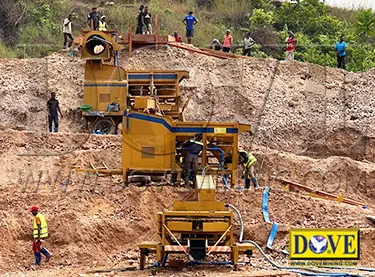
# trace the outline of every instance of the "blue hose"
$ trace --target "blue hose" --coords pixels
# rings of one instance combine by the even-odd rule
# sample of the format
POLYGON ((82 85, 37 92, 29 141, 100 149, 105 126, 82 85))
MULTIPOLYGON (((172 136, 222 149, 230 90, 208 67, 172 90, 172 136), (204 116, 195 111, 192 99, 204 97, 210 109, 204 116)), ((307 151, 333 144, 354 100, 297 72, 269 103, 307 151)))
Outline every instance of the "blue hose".
POLYGON ((262 209, 263 215, 265 222, 270 223, 271 223, 270 218, 269 220, 268 205, 268 201, 270 188, 269 187, 265 187, 264 189, 262 205, 262 209))
MULTIPOLYGON (((220 166, 220 170, 224 171, 224 151, 222 149, 215 146, 216 147, 208 148, 207 147, 207 151, 219 151, 220 153, 220 157, 219 162, 220 166)), ((222 180, 225 188, 226 187, 227 189, 228 185, 228 182, 226 174, 223 173, 222 176, 222 180)))
POLYGON ((274 240, 276 236, 278 228, 278 223, 276 222, 274 222, 268 239, 267 244, 267 248, 271 249, 271 250, 273 249, 272 246, 274 240))
POLYGON ((336 277, 340 277, 361 276, 356 274, 342 273, 335 273, 324 271, 318 270, 311 268, 297 268, 293 267, 281 266, 277 264, 273 261, 265 254, 263 250, 256 242, 249 240, 242 240, 244 228, 243 223, 244 225, 243 220, 241 215, 237 208, 230 204, 226 204, 227 207, 230 207, 235 210, 239 218, 241 226, 239 243, 249 243, 254 245, 260 252, 263 256, 272 266, 282 270, 286 270, 291 272, 300 274, 306 276, 325 276, 336 277))

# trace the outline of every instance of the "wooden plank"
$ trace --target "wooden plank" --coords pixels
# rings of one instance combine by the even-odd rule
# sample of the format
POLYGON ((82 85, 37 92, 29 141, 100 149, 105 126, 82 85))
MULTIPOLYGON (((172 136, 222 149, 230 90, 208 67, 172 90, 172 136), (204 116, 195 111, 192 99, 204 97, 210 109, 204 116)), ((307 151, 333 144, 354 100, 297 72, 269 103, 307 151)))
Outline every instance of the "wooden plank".
POLYGON ((215 53, 207 52, 203 51, 198 48, 195 48, 187 46, 183 44, 178 43, 180 44, 169 42, 168 45, 174 47, 189 51, 190 52, 192 52, 202 54, 219 58, 224 59, 228 59, 228 57, 215 53))
POLYGON ((220 50, 216 50, 205 48, 198 48, 201 50, 205 52, 207 52, 223 56, 233 58, 236 56, 233 54, 224 52, 220 50))
POLYGON ((354 200, 343 198, 343 196, 339 196, 314 189, 286 179, 277 178, 277 180, 285 184, 289 185, 289 187, 291 187, 299 189, 305 192, 306 192, 310 193, 310 197, 315 195, 319 197, 322 197, 328 200, 333 200, 341 202, 352 205, 360 206, 364 207, 367 205, 354 200))
POLYGON ((245 59, 249 60, 253 58, 250 57, 239 55, 232 53, 228 53, 211 49, 205 48, 198 48, 204 52, 215 53, 219 55, 223 55, 222 56, 230 58, 245 59))

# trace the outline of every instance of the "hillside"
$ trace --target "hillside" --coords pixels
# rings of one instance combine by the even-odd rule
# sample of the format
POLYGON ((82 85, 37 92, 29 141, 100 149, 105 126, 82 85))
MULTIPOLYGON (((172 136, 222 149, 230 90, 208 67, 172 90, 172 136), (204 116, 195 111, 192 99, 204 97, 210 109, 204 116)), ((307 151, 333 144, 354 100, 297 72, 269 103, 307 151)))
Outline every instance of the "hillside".
POLYGON ((98 7, 99 15, 106 15, 108 20, 108 28, 124 34, 128 32, 130 25, 135 29, 138 6, 142 3, 148 5, 153 16, 158 16, 158 26, 159 34, 164 35, 171 34, 177 30, 184 38, 185 30, 182 20, 188 11, 193 11, 199 20, 195 31, 194 44, 201 47, 208 47, 213 39, 217 39, 222 42, 226 30, 230 29, 233 39, 232 52, 242 53, 243 39, 248 31, 256 43, 252 50, 252 56, 259 58, 273 58, 281 60, 285 57, 285 40, 288 35, 288 30, 294 32, 298 42, 296 48, 295 58, 299 61, 308 62, 333 67, 337 66, 335 49, 335 45, 341 35, 345 35, 348 44, 347 67, 348 71, 361 72, 375 67, 375 55, 371 48, 375 40, 374 23, 374 15, 371 10, 351 10, 330 7, 318 0, 285 1, 281 2, 270 0, 202 0, 180 1, 173 0, 121 1, 86 1, 56 0, 16 1, 6 0, 0 9, 4 16, 4 28, 0 29, 0 57, 18 58, 44 57, 53 53, 63 47, 62 21, 70 14, 74 14, 72 22, 73 30, 73 35, 78 35, 82 29, 88 29, 87 16, 93 6, 98 7))

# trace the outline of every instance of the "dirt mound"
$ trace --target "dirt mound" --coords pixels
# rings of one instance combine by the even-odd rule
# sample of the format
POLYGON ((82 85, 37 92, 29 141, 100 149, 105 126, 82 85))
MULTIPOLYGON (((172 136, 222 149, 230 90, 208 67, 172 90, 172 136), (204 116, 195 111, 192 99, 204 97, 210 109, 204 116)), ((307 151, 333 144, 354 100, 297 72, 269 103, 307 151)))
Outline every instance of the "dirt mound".
POLYGON ((346 157, 340 157, 334 156, 323 159, 319 159, 282 152, 276 151, 268 151, 263 148, 256 151, 259 162, 256 166, 257 173, 261 178, 261 183, 270 185, 271 187, 280 189, 286 185, 277 180, 280 179, 287 179, 309 187, 339 196, 343 195, 347 198, 352 199, 371 206, 375 205, 374 196, 375 198, 375 191, 372 185, 375 181, 375 167, 373 163, 363 162, 356 161, 346 157))
POLYGON ((90 168, 91 164, 96 167, 103 166, 102 161, 110 168, 121 168, 121 136, 115 136, 80 134, 64 133, 52 134, 24 132, 9 130, 0 131, 0 160, 3 166, 0 168, 1 184, 17 183, 21 186, 36 186, 41 182, 47 182, 53 180, 60 183, 76 171, 70 170, 74 167, 90 168))

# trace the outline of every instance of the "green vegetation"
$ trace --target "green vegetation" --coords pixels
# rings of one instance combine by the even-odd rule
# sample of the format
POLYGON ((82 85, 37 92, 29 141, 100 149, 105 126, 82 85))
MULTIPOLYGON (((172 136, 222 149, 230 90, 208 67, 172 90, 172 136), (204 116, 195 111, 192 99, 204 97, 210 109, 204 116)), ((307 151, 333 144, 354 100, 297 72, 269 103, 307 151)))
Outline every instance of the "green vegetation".
MULTIPOLYGON (((375 41, 375 17, 372 10, 351 11, 329 7, 317 0, 301 0, 296 3, 283 2, 282 4, 272 0, 148 0, 148 5, 153 15, 158 14, 159 22, 159 33, 163 35, 177 31, 183 36, 185 32, 182 20, 189 10, 193 10, 200 22, 196 27, 194 44, 198 46, 207 47, 215 37, 221 41, 226 29, 230 29, 237 47, 233 47, 235 52, 240 53, 242 40, 246 32, 250 32, 257 43, 253 48, 253 54, 257 57, 271 57, 279 59, 284 59, 285 40, 288 30, 293 31, 298 39, 295 56, 296 60, 309 62, 332 67, 336 66, 336 55, 334 49, 335 44, 341 34, 345 34, 348 45, 347 68, 352 71, 363 71, 375 66, 375 52, 372 46, 375 41)), ((0 32, 3 41, 0 45, 0 57, 41 57, 61 48, 63 40, 61 31, 63 19, 70 13, 77 14, 72 24, 76 35, 82 29, 87 28, 87 15, 90 10, 92 3, 87 6, 86 1, 58 0, 2 0, 5 4, 0 9, 0 13, 5 19, 5 23, 0 32)), ((126 1, 114 1, 114 5, 105 5, 106 0, 97 2, 99 12, 106 15, 108 19, 108 25, 126 34, 131 24, 135 29, 138 6, 126 5, 126 1)))

